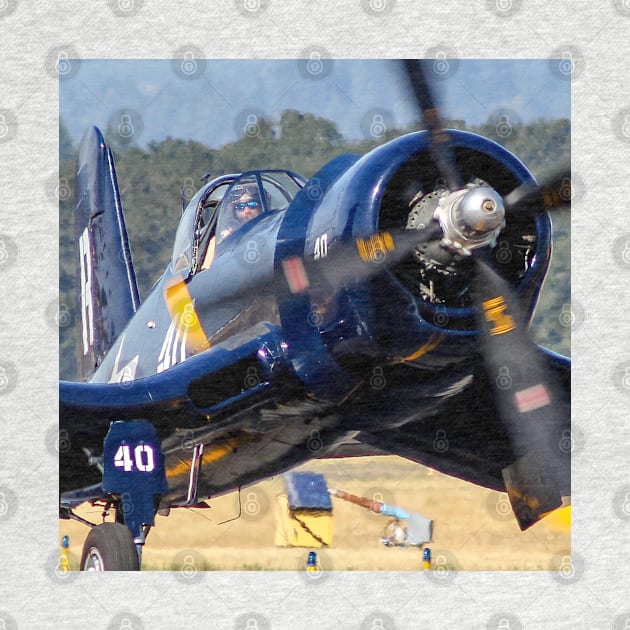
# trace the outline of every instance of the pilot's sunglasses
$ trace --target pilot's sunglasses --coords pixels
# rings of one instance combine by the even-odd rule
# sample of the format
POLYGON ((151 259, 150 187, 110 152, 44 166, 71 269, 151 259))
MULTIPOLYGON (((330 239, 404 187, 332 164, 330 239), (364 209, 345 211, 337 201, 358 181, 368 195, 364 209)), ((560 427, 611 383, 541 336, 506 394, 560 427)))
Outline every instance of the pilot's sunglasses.
POLYGON ((255 208, 259 207, 259 203, 255 200, 251 200, 246 202, 242 202, 235 204, 235 209, 238 210, 243 210, 247 208, 255 208))

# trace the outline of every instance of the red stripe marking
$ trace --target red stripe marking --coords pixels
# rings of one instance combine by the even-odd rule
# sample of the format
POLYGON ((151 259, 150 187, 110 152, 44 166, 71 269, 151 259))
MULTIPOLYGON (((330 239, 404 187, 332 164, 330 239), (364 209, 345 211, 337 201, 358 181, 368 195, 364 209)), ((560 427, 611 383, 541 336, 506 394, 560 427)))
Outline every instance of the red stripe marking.
POLYGON ((519 391, 514 396, 517 408, 519 412, 524 413, 549 405, 551 401, 549 393, 545 386, 541 384, 538 384, 524 390, 519 391))
POLYGON ((308 277, 305 270, 302 259, 298 257, 292 257, 282 261, 283 270, 292 294, 305 292, 309 287, 308 277))

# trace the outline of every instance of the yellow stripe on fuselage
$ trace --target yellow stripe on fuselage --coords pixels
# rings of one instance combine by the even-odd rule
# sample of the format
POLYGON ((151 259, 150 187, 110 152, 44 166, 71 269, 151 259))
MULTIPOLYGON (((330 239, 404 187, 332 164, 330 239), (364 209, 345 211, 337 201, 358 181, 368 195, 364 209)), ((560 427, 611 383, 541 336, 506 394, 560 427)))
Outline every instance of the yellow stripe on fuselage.
POLYGON ((210 347, 208 338, 202 326, 186 284, 182 279, 178 279, 165 288, 165 300, 171 319, 176 324, 178 338, 183 339, 187 350, 189 354, 204 350, 210 347))

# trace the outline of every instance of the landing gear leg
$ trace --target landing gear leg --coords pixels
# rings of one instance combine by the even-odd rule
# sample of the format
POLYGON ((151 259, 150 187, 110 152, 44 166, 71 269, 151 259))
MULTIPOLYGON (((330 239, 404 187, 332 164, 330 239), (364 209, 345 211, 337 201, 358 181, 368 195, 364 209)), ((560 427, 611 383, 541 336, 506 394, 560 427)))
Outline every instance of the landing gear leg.
POLYGON ((102 493, 109 498, 106 510, 113 504, 116 512, 115 523, 106 522, 92 527, 84 545, 81 562, 82 570, 110 571, 114 570, 139 571, 141 555, 147 533, 153 524, 160 497, 168 491, 163 455, 156 430, 149 421, 141 419, 130 421, 113 421, 104 440, 102 463, 102 493))

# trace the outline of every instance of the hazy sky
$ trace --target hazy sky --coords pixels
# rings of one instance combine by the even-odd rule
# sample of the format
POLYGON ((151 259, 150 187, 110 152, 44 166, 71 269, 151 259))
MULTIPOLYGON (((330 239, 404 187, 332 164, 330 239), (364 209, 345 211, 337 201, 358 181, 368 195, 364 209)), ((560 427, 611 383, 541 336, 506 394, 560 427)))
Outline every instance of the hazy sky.
MULTIPOLYGON (((189 57, 175 60, 83 60, 73 65, 60 81, 60 114, 76 142, 88 125, 95 124, 103 129, 112 124, 132 123, 134 131, 134 140, 142 145, 168 136, 199 141, 215 147, 238 138, 253 118, 262 115, 278 118, 284 109, 292 108, 334 120, 342 134, 350 139, 358 139, 367 134, 371 124, 402 127, 417 117, 398 66, 393 61, 373 60, 319 60, 316 55, 311 60, 206 60, 189 57)), ((485 121, 489 115, 503 112, 514 120, 526 122, 539 117, 552 118, 570 117, 570 83, 557 60, 436 60, 434 64, 436 84, 446 118, 460 118, 472 125, 485 121)))

